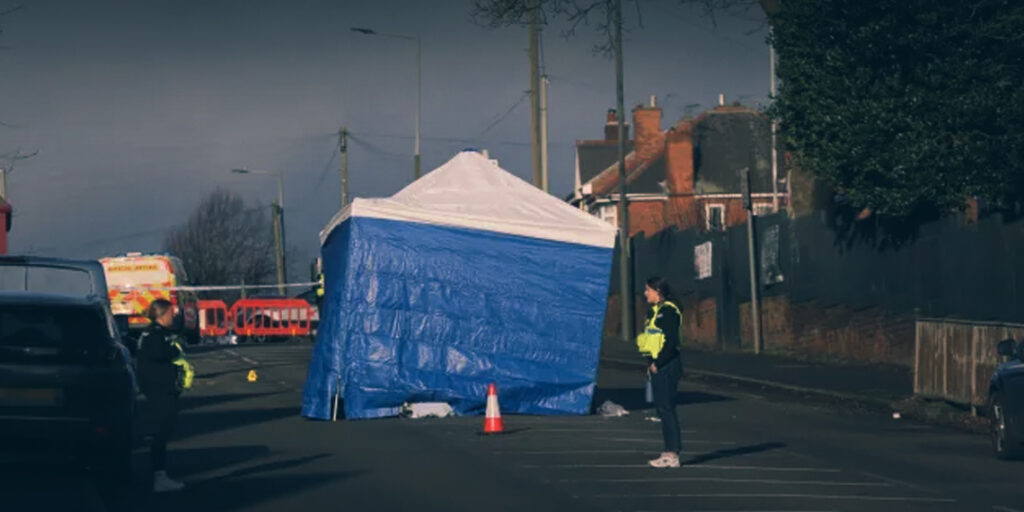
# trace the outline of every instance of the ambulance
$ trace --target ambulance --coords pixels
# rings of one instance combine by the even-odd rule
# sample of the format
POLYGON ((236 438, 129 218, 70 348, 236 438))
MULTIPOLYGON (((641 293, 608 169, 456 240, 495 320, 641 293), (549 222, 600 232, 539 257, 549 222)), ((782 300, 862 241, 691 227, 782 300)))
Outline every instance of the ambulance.
POLYGON ((181 333, 189 344, 199 343, 200 331, 197 295, 193 292, 174 288, 190 284, 181 260, 174 256, 163 254, 128 253, 122 256, 103 258, 100 261, 104 269, 109 291, 109 300, 112 312, 123 323, 126 318, 129 330, 135 335, 150 324, 145 313, 152 302, 160 298, 167 299, 175 305, 183 320, 181 333))

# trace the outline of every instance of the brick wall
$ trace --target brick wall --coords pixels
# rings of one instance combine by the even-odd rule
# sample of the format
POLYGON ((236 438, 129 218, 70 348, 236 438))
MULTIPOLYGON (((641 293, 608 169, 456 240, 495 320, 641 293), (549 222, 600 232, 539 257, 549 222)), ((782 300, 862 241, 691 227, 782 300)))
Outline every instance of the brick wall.
MULTIPOLYGON (((847 306, 824 306, 816 302, 793 304, 784 296, 763 298, 761 306, 762 331, 766 348, 783 352, 813 356, 830 357, 862 362, 879 362, 909 366, 913 365, 914 341, 914 319, 912 315, 893 315, 877 308, 855 310, 847 306)), ((744 348, 752 349, 752 336, 750 324, 750 302, 740 304, 741 341, 744 348)))
MULTIPOLYGON (((682 329, 685 343, 689 346, 696 346, 707 349, 716 349, 719 345, 717 338, 717 306, 714 298, 698 300, 693 296, 687 296, 678 300, 678 305, 683 309, 683 322, 682 329)), ((603 333, 606 337, 619 335, 621 323, 620 296, 616 294, 610 296, 605 316, 603 333)), ((641 327, 649 307, 646 303, 643 296, 639 294, 634 303, 636 308, 635 317, 637 324, 636 332, 641 327)))
POLYGON ((660 200, 653 200, 649 201, 634 201, 629 204, 630 220, 629 219, 630 237, 642 232, 647 236, 653 235, 666 227, 663 210, 665 201, 660 200))
POLYGON ((717 304, 714 298, 699 300, 691 296, 680 300, 683 311, 683 328, 684 343, 688 346, 709 349, 715 349, 719 347, 719 343, 717 339, 717 304))

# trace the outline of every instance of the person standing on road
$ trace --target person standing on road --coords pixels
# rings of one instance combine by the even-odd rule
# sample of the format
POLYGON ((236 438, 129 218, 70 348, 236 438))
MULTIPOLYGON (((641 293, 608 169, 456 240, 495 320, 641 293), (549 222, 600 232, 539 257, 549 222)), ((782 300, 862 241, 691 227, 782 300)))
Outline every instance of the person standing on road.
POLYGON ((147 418, 151 431, 151 441, 150 450, 153 473, 153 492, 180 491, 185 485, 170 478, 166 471, 167 444, 174 428, 178 411, 178 401, 182 391, 191 387, 193 375, 192 367, 184 357, 184 352, 175 328, 180 319, 175 313, 173 304, 165 299, 156 299, 149 307, 148 314, 151 324, 141 336, 138 357, 138 371, 140 388, 147 400, 147 418))
POLYGON ((654 402, 661 424, 664 443, 664 450, 660 457, 648 462, 652 467, 680 467, 679 455, 681 451, 681 435, 675 400, 679 381, 682 374, 682 366, 680 349, 681 341, 680 331, 681 321, 681 311, 673 302, 671 289, 667 281, 660 277, 652 277, 647 281, 645 289, 645 298, 652 307, 647 315, 644 331, 637 338, 638 347, 642 355, 646 357, 648 365, 648 375, 651 380, 654 402))

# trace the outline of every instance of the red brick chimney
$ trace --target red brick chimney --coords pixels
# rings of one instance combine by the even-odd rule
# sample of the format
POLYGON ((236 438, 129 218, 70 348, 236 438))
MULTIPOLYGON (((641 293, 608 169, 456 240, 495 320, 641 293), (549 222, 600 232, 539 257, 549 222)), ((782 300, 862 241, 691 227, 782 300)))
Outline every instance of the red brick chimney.
POLYGON ((651 106, 638 105, 633 111, 634 124, 636 132, 635 150, 637 157, 641 160, 647 160, 659 152, 663 148, 664 137, 661 131, 661 124, 662 112, 661 108, 654 105, 654 98, 652 97, 651 106))
MULTIPOLYGON (((616 109, 609 109, 606 116, 605 133, 605 140, 610 141, 618 141, 618 122, 616 118, 616 109)), ((626 121, 624 128, 624 139, 628 141, 630 137, 629 130, 629 123, 626 121)))
POLYGON ((12 209, 8 203, 0 196, 0 255, 7 254, 7 234, 11 226, 11 221, 12 209))
POLYGON ((667 224, 674 225, 680 229, 688 229, 698 225, 700 217, 698 205, 693 195, 694 191, 694 150, 692 133, 694 122, 691 118, 679 122, 667 132, 665 146, 666 185, 671 196, 665 204, 665 216, 667 224))
POLYGON ((679 122, 668 131, 666 138, 666 179, 668 188, 672 194, 692 194, 694 190, 694 152, 692 134, 693 120, 688 119, 679 122))

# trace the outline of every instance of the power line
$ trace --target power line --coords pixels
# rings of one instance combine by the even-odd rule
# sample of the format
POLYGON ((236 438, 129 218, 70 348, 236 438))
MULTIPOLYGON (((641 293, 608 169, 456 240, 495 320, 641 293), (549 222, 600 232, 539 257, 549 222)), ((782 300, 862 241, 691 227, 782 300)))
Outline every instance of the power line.
MULTIPOLYGON (((425 140, 430 140, 438 142, 452 143, 475 144, 482 141, 475 139, 448 137, 421 137, 425 140)), ((391 134, 376 132, 361 132, 362 137, 379 138, 386 138, 406 140, 412 139, 412 136, 406 135, 391 134)), ((514 146, 530 146, 529 141, 495 140, 489 140, 488 142, 494 144, 514 146)), ((574 146, 573 142, 549 142, 549 145, 568 146, 574 146)), ((352 138, 351 131, 349 137, 352 138)))
POLYGON ((518 100, 511 105, 508 109, 476 136, 477 140, 480 138, 503 121, 520 105, 531 95, 528 90, 520 96, 518 100))

